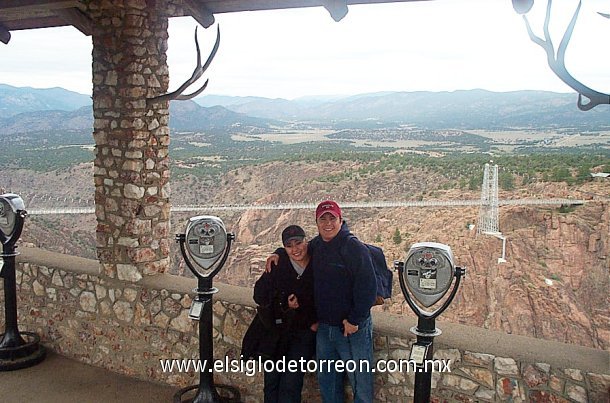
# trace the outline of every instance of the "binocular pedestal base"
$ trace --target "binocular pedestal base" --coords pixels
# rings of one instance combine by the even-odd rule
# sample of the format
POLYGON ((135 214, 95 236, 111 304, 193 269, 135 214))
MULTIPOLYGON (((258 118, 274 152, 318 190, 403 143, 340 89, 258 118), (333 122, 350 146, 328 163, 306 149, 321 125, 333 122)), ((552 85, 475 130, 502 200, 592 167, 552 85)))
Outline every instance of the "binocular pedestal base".
MULTIPOLYGON (((0 347, 0 371, 7 371, 16 370, 33 366, 43 361, 46 356, 46 349, 40 343, 40 339, 37 334, 29 332, 21 332, 20 334, 25 343, 17 346, 4 347, 0 347)), ((4 339, 5 334, 0 335, 0 340, 4 339)))
POLYGON ((173 399, 173 403, 237 403, 241 402, 241 395, 238 389, 231 386, 214 384, 214 388, 218 390, 218 396, 207 396, 213 393, 204 394, 200 393, 198 389, 201 385, 195 385, 184 388, 175 393, 173 399), (183 397, 190 391, 194 390, 197 389, 195 396, 183 400, 183 397))

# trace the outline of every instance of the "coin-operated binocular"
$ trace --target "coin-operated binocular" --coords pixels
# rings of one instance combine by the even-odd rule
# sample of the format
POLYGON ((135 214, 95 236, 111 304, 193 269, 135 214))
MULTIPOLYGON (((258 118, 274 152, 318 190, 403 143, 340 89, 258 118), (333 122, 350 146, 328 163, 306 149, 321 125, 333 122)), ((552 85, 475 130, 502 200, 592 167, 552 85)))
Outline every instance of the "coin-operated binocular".
POLYGON ((0 196, 0 241, 2 245, 2 251, 1 256, 3 263, 0 269, 0 274, 4 280, 5 314, 5 333, 0 336, 0 371, 15 370, 32 366, 42 361, 46 355, 46 351, 40 343, 39 335, 29 332, 19 332, 17 321, 17 309, 15 263, 15 258, 18 254, 15 245, 21 235, 25 219, 27 214, 23 200, 17 194, 7 193, 0 196))
POLYGON ((15 245, 21 234, 25 218, 27 214, 23 200, 16 194, 9 193, 7 194, 0 195, 0 241, 2 242, 5 253, 7 249, 14 249, 15 245))
POLYGON ((174 396, 174 403, 182 402, 182 396, 191 390, 197 388, 197 393, 194 398, 185 401, 196 403, 235 401, 240 401, 240 394, 237 389, 226 385, 214 385, 212 369, 213 357, 212 314, 212 297, 219 290, 212 286, 213 277, 219 272, 226 262, 232 242, 235 238, 234 234, 227 232, 221 219, 214 216, 197 216, 189 219, 185 233, 176 235, 176 240, 180 245, 181 252, 187 266, 198 280, 198 287, 193 291, 198 295, 193 301, 189 311, 189 318, 199 321, 199 337, 200 357, 201 363, 206 362, 208 366, 205 370, 200 372, 200 385, 189 386, 178 391, 174 396), (218 393, 217 388, 224 390, 223 397, 218 393))
POLYGON ((429 402, 431 385, 431 372, 427 364, 433 357, 433 338, 443 333, 435 325, 435 319, 449 306, 456 294, 462 277, 465 273, 465 269, 455 266, 452 252, 450 247, 443 244, 431 242, 414 243, 409 251, 405 262, 395 261, 395 267, 399 273, 400 284, 405 300, 418 317, 418 325, 410 329, 417 337, 417 341, 412 347, 410 359, 416 363, 417 369, 415 380, 415 388, 414 403, 429 402), (440 302, 440 306, 431 312, 426 309, 431 307, 440 302), (441 302, 446 295, 448 296, 441 302))

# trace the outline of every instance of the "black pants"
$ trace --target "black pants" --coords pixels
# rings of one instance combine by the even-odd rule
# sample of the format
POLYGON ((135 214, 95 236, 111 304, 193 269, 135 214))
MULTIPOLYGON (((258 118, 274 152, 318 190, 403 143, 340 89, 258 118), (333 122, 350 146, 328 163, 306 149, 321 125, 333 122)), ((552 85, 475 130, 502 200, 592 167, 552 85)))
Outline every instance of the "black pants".
POLYGON ((302 357, 305 361, 313 358, 315 351, 315 347, 316 333, 308 329, 291 331, 287 336, 285 358, 280 357, 276 360, 276 364, 280 360, 285 361, 286 366, 283 372, 279 371, 275 367, 273 371, 265 372, 264 377, 264 403, 301 403, 301 394, 305 372, 300 371, 300 364, 297 364, 298 371, 292 373, 288 369, 288 364, 290 360, 294 360, 298 362, 302 357))

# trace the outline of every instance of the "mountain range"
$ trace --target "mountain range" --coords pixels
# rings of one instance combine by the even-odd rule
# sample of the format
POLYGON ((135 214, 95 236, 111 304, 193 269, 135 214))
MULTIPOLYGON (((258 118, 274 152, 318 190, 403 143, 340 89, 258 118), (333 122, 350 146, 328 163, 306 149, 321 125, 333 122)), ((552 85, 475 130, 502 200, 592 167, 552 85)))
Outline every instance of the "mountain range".
POLYGON ((9 117, 23 113, 52 110, 73 111, 92 104, 91 96, 69 91, 59 87, 44 89, 37 89, 29 87, 15 87, 4 84, 0 84, 0 119, 9 117))
MULTIPOLYGON (((93 123, 92 103, 90 97, 59 88, 47 89, 18 88, 0 84, 0 137, 31 132, 64 131, 92 131, 93 123)), ((226 131, 237 126, 241 126, 260 128, 266 128, 275 121, 271 119, 252 117, 233 111, 221 106, 203 107, 192 101, 181 101, 170 103, 170 127, 177 131, 226 131)))
POLYGON ((493 92, 484 90, 462 90, 451 92, 390 92, 370 93, 344 97, 321 98, 310 97, 293 100, 260 98, 256 97, 228 97, 205 95, 194 100, 204 106, 220 105, 247 115, 289 121, 301 121, 334 123, 347 122, 375 122, 411 125, 434 129, 453 128, 469 129, 478 128, 495 129, 499 128, 582 127, 597 129, 610 127, 610 105, 601 105, 588 112, 580 111, 576 106, 577 95, 573 94, 538 91, 493 92))
MULTIPOLYGON (((335 128, 359 128, 393 126, 414 126, 432 129, 485 129, 489 130, 523 128, 539 129, 548 128, 577 128, 585 130, 610 130, 610 105, 601 105, 590 111, 582 112, 576 106, 576 95, 541 91, 492 92, 484 90, 464 90, 451 92, 392 92, 372 93, 350 96, 308 97, 292 100, 257 97, 241 97, 205 95, 191 101, 171 102, 170 128, 179 131, 206 131, 210 130, 239 131, 245 127, 264 129, 274 126, 286 126, 296 122, 335 128)), ((33 131, 92 129, 91 97, 59 88, 43 89, 21 88, 0 84, 0 136, 33 131)))

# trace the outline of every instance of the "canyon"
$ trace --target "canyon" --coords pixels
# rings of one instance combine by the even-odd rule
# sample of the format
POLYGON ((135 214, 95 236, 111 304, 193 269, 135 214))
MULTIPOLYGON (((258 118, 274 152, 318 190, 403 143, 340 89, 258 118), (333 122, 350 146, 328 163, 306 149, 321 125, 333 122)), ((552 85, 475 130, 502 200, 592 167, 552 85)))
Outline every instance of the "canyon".
MULTIPOLYGON (((442 316, 443 320, 516 334, 603 349, 610 349, 610 284, 609 269, 610 235, 610 179, 598 178, 579 185, 538 181, 500 192, 499 199, 558 198, 585 199, 584 205, 567 208, 556 206, 516 205, 500 206, 500 229, 506 239, 506 263, 497 263, 502 251, 501 241, 493 236, 477 235, 476 225, 479 212, 477 207, 445 207, 344 209, 344 217, 351 229, 360 239, 383 247, 390 267, 394 260, 404 260, 411 244, 430 240, 451 246, 457 264, 467 269, 466 275, 453 303, 442 316), (393 238, 397 229, 401 235, 400 243, 393 238)), ((196 178, 181 178, 171 182, 175 203, 242 204, 271 203, 289 200, 313 202, 331 198, 340 202, 376 200, 477 200, 481 195, 475 190, 444 188, 445 176, 417 169, 409 173, 388 171, 347 180, 329 181, 320 179, 346 172, 355 172, 363 163, 326 161, 313 163, 301 162, 262 163, 229 172, 222 183, 203 194, 196 178)), ((172 213, 172 233, 183 232, 189 216, 204 214, 218 215, 237 238, 227 263, 214 281, 251 287, 263 271, 265 258, 280 244, 280 233, 285 226, 296 223, 303 226, 309 236, 316 234, 313 212, 305 209, 283 210, 250 210, 240 211, 172 213)), ((22 239, 25 244, 74 255, 95 258, 95 217, 91 214, 64 216, 32 216, 28 218, 22 239)), ((414 316, 404 301, 395 272, 393 297, 376 309, 414 316)), ((59 184, 64 176, 21 172, 32 186, 43 191, 59 184)), ((64 174, 74 179, 79 184, 70 187, 86 192, 89 166, 84 165, 64 174)), ((171 243, 172 274, 191 276, 180 255, 176 244, 171 243)))

